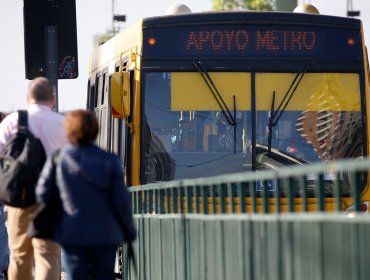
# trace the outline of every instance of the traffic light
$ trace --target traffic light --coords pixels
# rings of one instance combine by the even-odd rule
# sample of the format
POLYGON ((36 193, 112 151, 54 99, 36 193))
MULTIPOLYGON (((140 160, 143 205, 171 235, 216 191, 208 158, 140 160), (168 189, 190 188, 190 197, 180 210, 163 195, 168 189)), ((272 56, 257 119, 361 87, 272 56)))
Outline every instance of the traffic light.
POLYGON ((24 18, 24 37, 25 59, 25 70, 27 79, 32 79, 38 76, 43 76, 47 77, 48 73, 47 70, 49 66, 47 53, 50 49, 48 47, 48 27, 55 27, 56 35, 56 51, 57 51, 55 67, 57 68, 57 79, 73 79, 78 77, 77 33, 76 26, 76 9, 75 0, 24 0, 24 6, 23 10, 24 18))

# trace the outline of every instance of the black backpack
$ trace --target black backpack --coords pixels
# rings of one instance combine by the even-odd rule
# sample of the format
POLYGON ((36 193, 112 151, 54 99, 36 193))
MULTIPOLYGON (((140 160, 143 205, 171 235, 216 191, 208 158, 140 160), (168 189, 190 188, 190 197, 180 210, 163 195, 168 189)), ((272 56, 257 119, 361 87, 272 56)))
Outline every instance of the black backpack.
POLYGON ((46 155, 41 141, 32 134, 28 129, 28 118, 27 111, 20 110, 18 113, 19 118, 18 123, 18 132, 4 148, 0 154, 0 200, 3 204, 15 207, 26 207, 30 206, 36 202, 35 197, 35 189, 37 181, 46 159, 46 155))

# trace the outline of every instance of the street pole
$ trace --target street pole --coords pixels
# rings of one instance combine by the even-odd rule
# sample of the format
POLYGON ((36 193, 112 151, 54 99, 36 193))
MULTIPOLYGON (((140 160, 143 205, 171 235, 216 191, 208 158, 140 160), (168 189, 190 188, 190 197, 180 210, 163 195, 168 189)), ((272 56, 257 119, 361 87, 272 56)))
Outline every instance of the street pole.
POLYGON ((45 30, 46 42, 47 46, 46 51, 46 55, 47 77, 51 82, 53 85, 55 93, 55 106, 54 110, 58 113, 58 81, 57 72, 58 50, 58 31, 57 26, 46 26, 45 30))

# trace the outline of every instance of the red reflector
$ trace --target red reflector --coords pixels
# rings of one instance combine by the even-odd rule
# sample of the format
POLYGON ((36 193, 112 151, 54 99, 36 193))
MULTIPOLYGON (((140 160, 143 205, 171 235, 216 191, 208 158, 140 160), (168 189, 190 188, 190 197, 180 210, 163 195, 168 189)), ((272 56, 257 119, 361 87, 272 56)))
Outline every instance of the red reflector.
POLYGON ((367 210, 367 205, 363 203, 361 203, 360 206, 360 211, 362 212, 366 212, 367 210))
POLYGON ((148 42, 150 45, 154 45, 156 43, 156 39, 154 38, 150 38, 149 37, 148 42))
POLYGON ((352 46, 355 45, 355 40, 351 38, 347 40, 347 44, 352 46))

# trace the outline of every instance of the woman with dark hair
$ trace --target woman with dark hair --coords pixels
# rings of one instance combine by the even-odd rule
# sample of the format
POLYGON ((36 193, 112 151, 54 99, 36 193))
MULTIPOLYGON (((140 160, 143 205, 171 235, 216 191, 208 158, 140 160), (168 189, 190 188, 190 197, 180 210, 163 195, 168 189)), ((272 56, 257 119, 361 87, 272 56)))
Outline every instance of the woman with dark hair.
POLYGON ((58 155, 48 159, 40 178, 36 190, 37 201, 43 203, 47 202, 54 188, 59 191, 62 207, 60 221, 55 230, 54 239, 62 245, 64 261, 67 271, 68 279, 111 279, 115 279, 114 272, 114 267, 117 245, 125 240, 129 242, 133 241, 136 235, 132 220, 131 205, 130 197, 124 185, 124 179, 120 160, 117 156, 102 150, 94 144, 98 131, 98 124, 94 114, 86 110, 78 110, 67 113, 65 118, 64 125, 68 139, 71 144, 61 149, 58 155))

